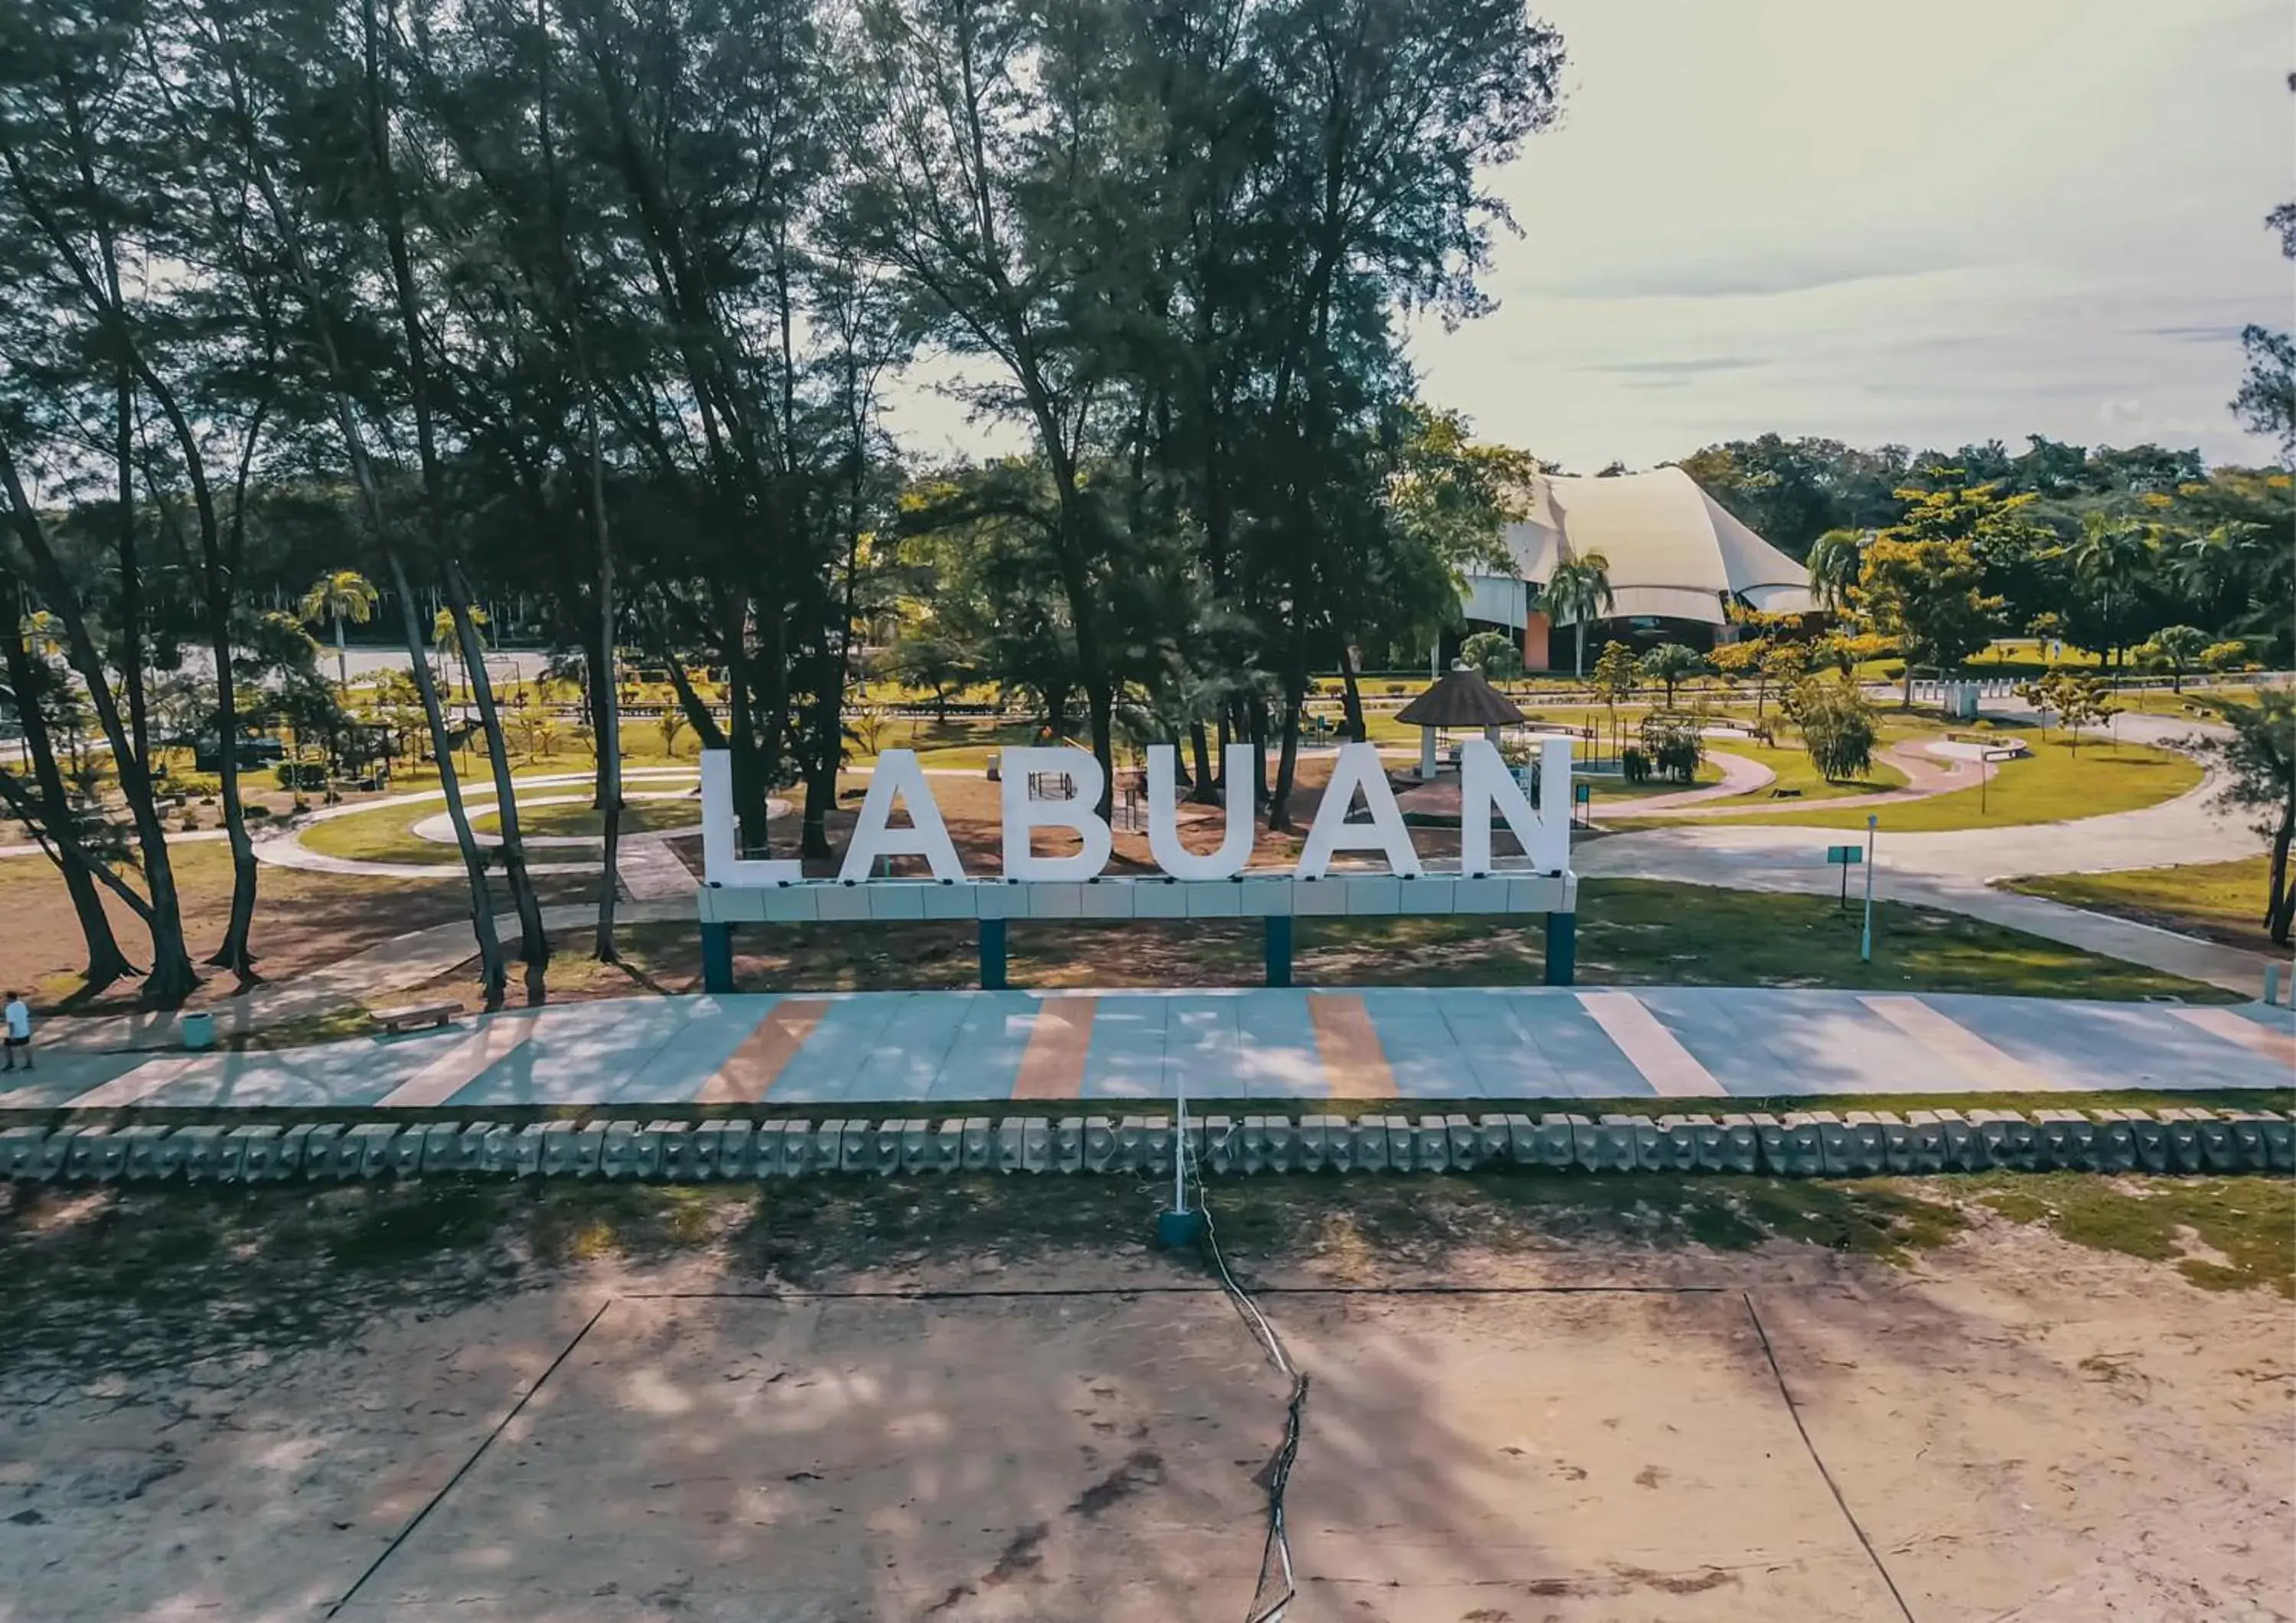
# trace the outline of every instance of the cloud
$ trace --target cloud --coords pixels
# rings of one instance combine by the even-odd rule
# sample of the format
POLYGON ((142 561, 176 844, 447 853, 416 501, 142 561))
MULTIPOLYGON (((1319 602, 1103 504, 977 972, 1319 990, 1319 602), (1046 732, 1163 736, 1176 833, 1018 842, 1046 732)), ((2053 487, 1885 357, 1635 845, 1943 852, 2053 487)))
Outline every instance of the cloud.
POLYGON ((1685 383, 1696 375, 1750 369, 1768 364, 1762 359, 1734 355, 1698 358, 1652 360, 1631 360, 1584 365, 1574 369, 1582 372, 1617 375, 1652 381, 1640 386, 1658 386, 1685 383))
POLYGON ((2179 342, 2200 343, 2220 342, 2237 342, 2242 336, 2243 327, 2237 325, 2202 325, 2158 327, 2145 329, 2149 335, 2169 338, 2179 342))
POLYGON ((1773 253, 1735 260, 1634 265, 1606 270, 1578 270, 1538 282, 1536 291, 1546 296, 1576 300, 1678 299, 1699 300, 1779 296, 1863 283, 1910 279, 1972 268, 1961 263, 1910 264, 1898 260, 1882 262, 1816 256, 1802 259, 1773 253))

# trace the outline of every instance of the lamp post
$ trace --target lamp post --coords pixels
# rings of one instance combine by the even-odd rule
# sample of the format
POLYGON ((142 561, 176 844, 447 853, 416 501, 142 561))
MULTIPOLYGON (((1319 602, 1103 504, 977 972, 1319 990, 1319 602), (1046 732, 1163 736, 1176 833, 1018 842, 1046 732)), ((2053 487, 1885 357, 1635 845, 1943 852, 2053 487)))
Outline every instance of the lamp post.
POLYGON ((1874 896, 1874 853, 1879 814, 1868 813, 1868 839, 1866 865, 1866 890, 1864 917, 1861 942, 1861 962, 1870 962, 1872 958, 1874 896))

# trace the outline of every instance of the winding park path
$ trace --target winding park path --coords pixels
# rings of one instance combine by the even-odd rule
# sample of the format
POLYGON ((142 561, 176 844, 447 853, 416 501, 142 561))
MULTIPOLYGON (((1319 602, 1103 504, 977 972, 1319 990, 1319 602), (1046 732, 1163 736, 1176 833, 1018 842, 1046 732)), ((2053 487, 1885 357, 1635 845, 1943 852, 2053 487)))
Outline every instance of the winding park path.
MULTIPOLYGON (((1980 781, 1996 778, 1996 764, 1971 757, 1933 754, 1931 749, 1901 743, 1888 746, 1879 752, 1882 760, 1906 774, 1906 788, 1808 802, 1811 810, 1836 811, 1871 806, 1902 806, 1909 802, 1973 787, 1980 781)), ((1717 805, 1710 803, 1752 793, 1775 781, 1775 772, 1756 762, 1719 750, 1709 750, 1708 756, 1724 768, 1723 782, 1679 795, 1613 804, 1611 814, 1621 817, 1720 817, 1758 810, 1793 810, 1793 803, 1717 805)))
MULTIPOLYGON (((2256 993, 2267 960, 2264 956, 2068 905, 1994 888, 1996 880, 2036 875, 2107 871, 2232 861, 2262 850, 2264 839, 2241 815, 2216 804, 2224 780, 2212 770, 2194 789, 2155 806, 2097 817, 1985 828, 1880 835, 1874 844, 1877 896, 1959 913, 2231 990, 2256 993)), ((1856 836, 1820 828, 1726 826, 1718 824, 1612 835, 1578 847, 1572 861, 1580 877, 1637 877, 1767 891, 1830 893, 1840 884, 1840 870, 1825 863, 1825 847, 1856 836)), ((2194 724, 2154 717, 2123 717, 2122 737, 2164 746, 2194 733, 2194 724)), ((1832 811, 1855 803, 1836 799, 1811 803, 1814 811, 1832 811)))
MULTIPOLYGON (((404 879, 461 877, 462 869, 453 862, 417 863, 339 856, 315 851, 303 843, 304 832, 324 822, 443 801, 443 790, 430 789, 325 808, 285 828, 271 832, 255 844, 257 859, 275 866, 340 875, 404 879)), ((513 779, 522 809, 570 803, 583 796, 560 795, 527 799, 525 791, 590 785, 594 774, 583 772, 513 779)), ((626 783, 698 782, 697 770, 688 768, 627 769, 626 783)), ((451 848, 455 842, 449 820, 443 812, 410 823, 414 836, 451 848)), ((596 873, 600 861, 529 862, 529 872, 540 875, 596 873)), ((523 844, 535 848, 600 847, 599 836, 528 836, 523 844)), ((474 819, 498 810, 490 787, 466 791, 466 812, 474 819)), ((635 831, 622 836, 625 848, 658 843, 685 829, 635 831)), ((626 795, 631 801, 684 798, 690 791, 637 789, 626 795)), ((500 836, 479 831, 474 836, 482 846, 499 847, 500 836)))

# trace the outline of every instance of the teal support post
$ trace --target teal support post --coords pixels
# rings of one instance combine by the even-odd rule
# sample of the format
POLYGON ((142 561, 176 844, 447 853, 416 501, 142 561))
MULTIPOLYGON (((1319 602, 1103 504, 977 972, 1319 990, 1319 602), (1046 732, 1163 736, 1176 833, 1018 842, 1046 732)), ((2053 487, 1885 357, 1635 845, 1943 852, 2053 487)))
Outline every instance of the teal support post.
POLYGON ((712 994, 728 994, 736 992, 732 942, 732 925, 724 923, 704 923, 701 927, 704 990, 712 994))
POLYGON ((1272 987, 1290 987, 1293 983, 1293 919, 1289 916, 1270 915, 1265 919, 1264 962, 1266 985, 1272 987))
POLYGON ((1004 919, 980 920, 979 927, 980 985, 984 990, 1007 990, 1007 923, 1004 919))
POLYGON ((1545 919, 1545 984, 1553 986, 1570 986, 1575 983, 1575 912, 1548 912, 1545 919))

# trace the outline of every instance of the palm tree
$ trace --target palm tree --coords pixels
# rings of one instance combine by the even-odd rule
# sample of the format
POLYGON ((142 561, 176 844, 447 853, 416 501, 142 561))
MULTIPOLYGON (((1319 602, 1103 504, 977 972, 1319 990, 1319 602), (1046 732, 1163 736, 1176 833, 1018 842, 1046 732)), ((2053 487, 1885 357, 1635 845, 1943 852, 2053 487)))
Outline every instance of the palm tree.
POLYGON ((2143 524, 2094 510, 2083 516, 2083 536, 2068 550, 2076 577, 2088 582, 2098 593, 2103 634, 2117 668, 2124 644, 2116 614, 2133 598, 2137 585, 2150 573, 2155 558, 2154 544, 2143 524))
POLYGON ((2178 538, 2169 567, 2177 590, 2204 615, 2241 583, 2248 565, 2251 540, 2257 525, 2226 522, 2203 531, 2187 532, 2178 538))
MULTIPOLYGON (((433 644, 443 655, 449 650, 455 651, 462 664, 463 687, 467 703, 471 692, 472 676, 466 657, 462 656, 457 630, 452 611, 442 607, 434 618, 433 644)), ((482 649, 485 646, 484 629, 489 622, 486 611, 473 604, 466 610, 482 649)))
POLYGON ((2147 649, 2171 668, 2173 691, 2181 695, 2183 676, 2199 663, 2202 655, 2213 640, 2208 632, 2190 625, 2172 625, 2157 632, 2147 646, 2147 649))
POLYGON ((1545 604, 1554 622, 1572 623, 1576 633, 1574 678, 1584 680, 1587 623, 1609 611, 1615 605, 1615 596, 1607 576, 1607 557, 1598 552, 1590 552, 1578 559, 1565 558, 1556 564, 1542 594, 1545 604))
POLYGON ((358 572, 340 569, 320 577, 302 597, 297 613, 304 622, 316 623, 332 618, 338 660, 340 690, 347 696, 348 683, 345 621, 364 624, 370 621, 379 598, 379 590, 358 572))
POLYGON ((1850 591, 1861 576, 1865 547, 1874 532, 1837 528, 1824 533, 1813 543, 1807 561, 1809 588, 1815 601, 1824 609, 1838 613, 1849 606, 1850 591))
POLYGON ((1673 710, 1677 684, 1700 672, 1704 663, 1697 653, 1687 646, 1675 643, 1664 643, 1652 647, 1642 657, 1641 669, 1644 674, 1664 684, 1666 709, 1673 710))

